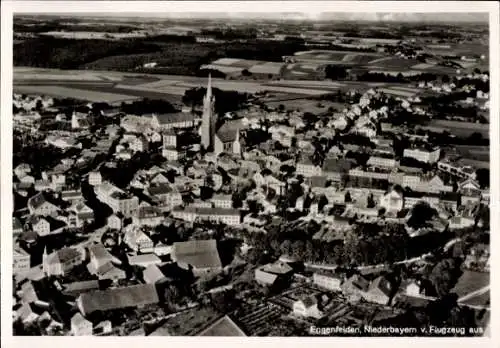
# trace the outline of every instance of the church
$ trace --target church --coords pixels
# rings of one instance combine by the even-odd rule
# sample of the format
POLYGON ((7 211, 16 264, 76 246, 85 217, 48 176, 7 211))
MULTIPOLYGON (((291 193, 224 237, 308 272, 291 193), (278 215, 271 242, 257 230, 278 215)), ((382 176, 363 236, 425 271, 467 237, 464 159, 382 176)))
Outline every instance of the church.
POLYGON ((234 155, 241 156, 240 130, 243 126, 239 120, 227 121, 217 129, 217 115, 215 111, 215 97, 212 93, 211 78, 209 74, 208 81, 207 90, 203 100, 203 110, 202 121, 200 130, 201 140, 201 144, 204 149, 208 151, 212 151, 216 155, 223 153, 233 154, 234 155))

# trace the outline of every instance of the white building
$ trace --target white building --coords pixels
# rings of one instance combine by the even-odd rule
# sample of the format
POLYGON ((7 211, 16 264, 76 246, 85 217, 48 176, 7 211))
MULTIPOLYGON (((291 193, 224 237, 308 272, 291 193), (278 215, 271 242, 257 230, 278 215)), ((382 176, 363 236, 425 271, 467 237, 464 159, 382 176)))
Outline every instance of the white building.
POLYGON ((93 186, 100 185, 102 182, 102 177, 100 172, 90 172, 88 176, 88 179, 89 185, 93 186))
POLYGON ((98 199, 102 202, 106 204, 111 207, 114 212, 121 212, 123 215, 128 216, 132 215, 137 209, 139 205, 139 201, 137 197, 127 194, 122 190, 111 184, 107 182, 102 184, 95 187, 95 192, 98 199))
POLYGON ((441 152, 439 148, 436 148, 432 150, 428 150, 420 148, 409 148, 404 150, 403 155, 405 157, 413 158, 419 161, 426 163, 435 163, 439 161, 440 155, 441 152))

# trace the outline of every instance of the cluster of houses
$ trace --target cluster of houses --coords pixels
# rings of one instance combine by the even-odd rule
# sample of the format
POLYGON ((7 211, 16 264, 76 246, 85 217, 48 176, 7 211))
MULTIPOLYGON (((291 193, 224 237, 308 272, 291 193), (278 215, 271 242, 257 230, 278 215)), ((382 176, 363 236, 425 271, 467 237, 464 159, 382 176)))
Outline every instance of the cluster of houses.
MULTIPOLYGON (((479 186, 473 168, 460 167, 451 162, 439 147, 411 145, 403 150, 402 157, 434 166, 432 171, 424 172, 421 168, 405 166, 396 158, 393 141, 380 126, 389 113, 388 107, 381 104, 384 94, 372 88, 361 96, 359 102, 332 116, 330 120, 318 119, 311 127, 298 112, 266 111, 257 107, 250 107, 216 128, 215 102, 209 80, 201 118, 188 110, 174 114, 124 115, 119 127, 111 125, 104 128, 105 139, 94 136, 91 149, 84 148, 75 135, 87 130, 90 119, 87 114, 74 113, 70 122, 73 133, 52 132, 43 140, 48 144, 65 150, 79 146, 83 159, 65 158, 52 169, 35 176, 33 165, 22 163, 14 168, 15 192, 27 200, 26 208, 18 211, 13 219, 14 255, 14 274, 19 278, 18 287, 50 277, 64 277, 77 267, 84 266, 94 280, 58 285, 63 292, 72 293, 76 311, 70 320, 71 332, 76 336, 111 331, 110 322, 94 323, 90 317, 93 312, 154 304, 160 301, 157 286, 169 279, 168 264, 174 263, 177 267, 198 277, 220 272, 223 268, 216 240, 188 240, 167 245, 153 240, 150 232, 157 226, 172 221, 191 224, 201 222, 221 223, 235 228, 256 226, 265 229, 261 218, 277 214, 280 208, 278 199, 288 194, 292 185, 300 185, 304 193, 286 208, 321 223, 323 227, 313 238, 323 240, 342 239, 351 228, 350 220, 376 221, 404 218, 401 214, 423 201, 436 210, 449 229, 469 228, 477 224, 478 206, 489 203, 489 190, 479 186), (83 243, 54 250, 45 247, 40 264, 32 254, 39 240, 92 225, 96 214, 79 187, 68 183, 72 171, 83 161, 90 161, 99 153, 114 153, 114 158, 100 165, 111 165, 116 161, 128 160, 136 153, 148 153, 154 144, 158 145, 165 160, 162 164, 138 170, 127 187, 119 187, 103 175, 99 164, 82 177, 93 190, 96 200, 109 207, 113 213, 106 219, 106 227, 117 232, 118 241, 83 243), (363 136, 371 140, 375 146, 370 150, 355 144, 336 144, 328 147, 318 139, 333 140, 338 134, 363 136), (188 159, 186 147, 179 146, 180 133, 197 131, 202 143, 187 146, 196 156, 188 159), (129 266, 143 267, 141 284, 120 285, 129 278, 126 271, 129 266), (248 148, 245 139, 251 130, 267 133, 268 139, 248 148), (109 247, 115 244, 128 246, 127 264, 112 254, 109 247), (351 153, 369 154, 368 160, 361 164, 351 153), (208 187, 214 192, 208 198, 201 192, 208 187), (110 281, 112 286, 101 289, 100 281, 110 281), (235 197, 244 191, 240 203, 235 197), (249 214, 251 204, 258 208, 249 214), (119 135, 121 127, 126 133, 119 135)), ((383 276, 370 281, 359 275, 348 277, 316 273, 311 281, 320 288, 341 293, 351 301, 363 300, 383 305, 389 304, 395 291, 383 276)), ((281 261, 258 268, 255 272, 255 280, 264 286, 285 285, 295 272, 291 264, 281 261)), ((46 317, 50 306, 26 297, 24 290, 19 293, 17 314, 25 324, 46 317), (45 309, 38 316, 35 307, 45 309)), ((293 307, 295 314, 321 318, 320 301, 314 297, 297 300, 293 307)), ((14 99, 25 110, 52 106, 48 99, 14 99)), ((411 100, 399 98, 402 107, 414 113, 422 112, 411 100)), ((484 253, 478 252, 470 256, 471 267, 483 263, 484 253)))

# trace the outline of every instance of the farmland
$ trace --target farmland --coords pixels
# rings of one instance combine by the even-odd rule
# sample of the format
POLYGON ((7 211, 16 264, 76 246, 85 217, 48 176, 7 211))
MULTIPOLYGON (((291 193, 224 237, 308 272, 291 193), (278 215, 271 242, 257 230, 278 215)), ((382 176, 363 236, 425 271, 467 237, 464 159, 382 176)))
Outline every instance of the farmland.
POLYGON ((135 97, 129 95, 101 92, 67 87, 44 85, 38 86, 14 86, 14 92, 22 94, 41 94, 54 97, 72 98, 94 102, 104 102, 113 103, 138 99, 139 97, 135 96, 135 97))
POLYGON ((456 136, 463 137, 467 137, 471 135, 476 132, 481 134, 485 138, 489 138, 489 124, 483 124, 467 122, 452 121, 444 120, 432 120, 427 126, 442 132, 443 131, 447 131, 456 136))
POLYGON ((459 297, 459 298, 464 296, 472 292, 480 289, 488 285, 490 281, 490 277, 489 273, 476 272, 472 271, 465 271, 459 279, 453 290, 459 297))

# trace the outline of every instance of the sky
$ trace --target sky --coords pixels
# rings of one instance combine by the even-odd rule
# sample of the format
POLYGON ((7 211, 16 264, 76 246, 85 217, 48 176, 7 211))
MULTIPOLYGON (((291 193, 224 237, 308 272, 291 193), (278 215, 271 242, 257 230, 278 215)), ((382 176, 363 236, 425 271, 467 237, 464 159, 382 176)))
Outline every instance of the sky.
POLYGON ((344 21, 348 20, 361 21, 392 22, 396 21, 401 22, 453 22, 457 23, 474 22, 482 22, 486 23, 488 20, 488 13, 418 13, 400 12, 394 13, 380 12, 376 13, 350 12, 352 13, 342 12, 304 13, 298 12, 254 12, 250 13, 246 12, 209 12, 187 12, 163 13, 159 12, 155 13, 140 12, 118 13, 54 13, 45 15, 56 15, 76 17, 89 16, 96 17, 131 18, 135 17, 156 19, 169 18, 187 19, 192 18, 231 18, 237 19, 241 18, 252 19, 279 19, 302 20, 339 20, 344 21))

